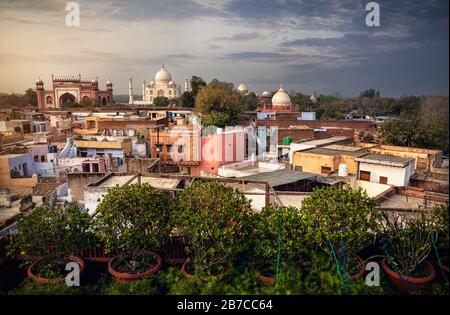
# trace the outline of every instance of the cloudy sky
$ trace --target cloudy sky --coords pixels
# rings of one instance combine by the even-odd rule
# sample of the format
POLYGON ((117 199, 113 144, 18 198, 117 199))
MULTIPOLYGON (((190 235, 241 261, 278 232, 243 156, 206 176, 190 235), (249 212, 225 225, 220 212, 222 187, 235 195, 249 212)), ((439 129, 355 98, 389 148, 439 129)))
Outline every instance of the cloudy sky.
POLYGON ((449 87, 449 0, 379 0, 381 11, 381 26, 369 28, 365 23, 365 6, 369 1, 357 0, 119 0, 78 1, 81 11, 81 27, 66 27, 66 1, 54 0, 0 0, 0 92, 21 92, 32 85, 39 76, 46 82, 46 88, 50 88, 51 74, 70 75, 81 73, 83 77, 98 76, 102 87, 107 79, 114 83, 115 94, 127 94, 128 76, 134 77, 137 94, 142 80, 151 81, 163 62, 178 83, 182 83, 185 76, 199 75, 207 81, 216 78, 236 83, 245 82, 251 90, 260 93, 264 90, 274 90, 282 83, 286 89, 312 93, 328 93, 351 97, 368 88, 378 89, 386 96, 399 96, 405 94, 449 94, 449 87))

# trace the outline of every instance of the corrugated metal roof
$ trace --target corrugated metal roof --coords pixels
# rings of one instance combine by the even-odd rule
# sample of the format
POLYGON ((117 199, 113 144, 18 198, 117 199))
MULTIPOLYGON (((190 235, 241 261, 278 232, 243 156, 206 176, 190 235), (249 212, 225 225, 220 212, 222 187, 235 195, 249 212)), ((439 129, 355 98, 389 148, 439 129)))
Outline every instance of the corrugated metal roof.
POLYGON ((274 187, 287 184, 294 183, 298 181, 304 180, 317 177, 317 175, 309 173, 302 172, 289 169, 283 169, 270 172, 265 172, 239 178, 241 180, 246 180, 263 181, 267 182, 270 186, 274 187))

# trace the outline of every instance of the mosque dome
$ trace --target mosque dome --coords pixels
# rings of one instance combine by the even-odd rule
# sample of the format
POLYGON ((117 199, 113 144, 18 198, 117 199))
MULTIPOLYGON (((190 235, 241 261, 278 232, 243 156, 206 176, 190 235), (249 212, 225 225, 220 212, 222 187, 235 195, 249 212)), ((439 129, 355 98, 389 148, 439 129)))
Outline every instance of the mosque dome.
POLYGON ((317 102, 317 99, 313 94, 310 98, 310 102, 314 104, 318 103, 317 102))
POLYGON ((43 80, 42 82, 41 78, 39 78, 36 80, 36 84, 43 84, 43 80))
POLYGON ((272 96, 270 92, 266 90, 266 92, 265 90, 262 94, 262 97, 271 97, 272 96))
POLYGON ((238 87, 237 91, 238 90, 240 92, 246 92, 244 93, 248 92, 248 90, 247 86, 243 83, 241 83, 238 87))
POLYGON ((282 88, 280 88, 276 94, 272 97, 272 102, 273 106, 290 106, 291 104, 291 99, 287 92, 282 88))
POLYGON ((155 77, 155 81, 158 83, 169 83, 171 80, 172 82, 172 77, 170 73, 164 68, 164 66, 156 73, 155 77))
POLYGON ((112 85, 112 82, 108 80, 106 83, 106 85, 112 85))

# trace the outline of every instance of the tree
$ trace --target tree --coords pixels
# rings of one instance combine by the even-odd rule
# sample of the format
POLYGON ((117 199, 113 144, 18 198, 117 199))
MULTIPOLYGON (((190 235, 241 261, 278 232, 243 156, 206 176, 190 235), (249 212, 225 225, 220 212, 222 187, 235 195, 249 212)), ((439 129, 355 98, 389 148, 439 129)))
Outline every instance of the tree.
POLYGON ((242 96, 241 97, 241 104, 242 108, 246 111, 253 111, 257 109, 258 105, 258 100, 256 95, 254 92, 250 92, 248 95, 242 96))
POLYGON ((333 249, 336 253, 336 255, 350 274, 352 261, 354 264, 356 255, 373 240, 378 227, 380 216, 380 212, 377 206, 375 199, 369 197, 365 191, 348 189, 341 190, 326 187, 317 189, 308 197, 304 199, 301 206, 301 210, 305 215, 308 239, 328 253, 333 249))
POLYGON ((34 90, 30 88, 26 90, 24 95, 23 97, 25 105, 37 106, 37 96, 36 91, 34 91, 34 90))
POLYGON ((219 112, 227 114, 229 118, 229 122, 232 126, 240 122, 243 111, 243 107, 241 101, 241 96, 234 89, 232 83, 217 81, 219 80, 214 80, 203 88, 200 91, 197 95, 195 101, 196 111, 200 113, 203 117, 213 112, 219 112))
POLYGON ((195 106, 195 100, 193 96, 193 93, 187 91, 183 93, 180 98, 180 104, 182 107, 186 107, 191 108, 195 106))
POLYGON ((232 266, 234 260, 238 254, 248 249, 252 212, 250 204, 245 195, 229 186, 212 181, 206 182, 196 182, 177 196, 176 229, 185 237, 187 250, 193 270, 197 276, 209 276, 222 273, 232 266))
POLYGON ((191 90, 192 96, 195 100, 195 98, 202 87, 203 87, 207 85, 205 81, 200 77, 194 76, 193 75, 190 81, 191 85, 191 90))
POLYGON ((169 105, 170 101, 167 97, 156 97, 153 102, 154 105, 158 107, 167 107, 169 105))
POLYGON ((204 127, 210 126, 214 126, 218 127, 223 128, 227 126, 230 126, 231 124, 230 116, 228 114, 221 112, 217 112, 213 111, 205 116, 202 121, 204 127))
POLYGON ((165 240, 167 240, 173 227, 172 225, 171 212, 172 199, 166 194, 158 191, 148 184, 133 184, 121 187, 115 187, 111 189, 97 208, 97 213, 95 217, 95 225, 94 230, 99 239, 104 243, 105 249, 108 253, 114 252, 118 252, 129 259, 133 268, 135 267, 132 262, 140 261, 142 258, 146 249, 159 249, 165 240))
POLYGON ((363 91, 360 94, 361 99, 363 97, 371 98, 380 97, 380 91, 376 91, 375 89, 370 89, 363 91))

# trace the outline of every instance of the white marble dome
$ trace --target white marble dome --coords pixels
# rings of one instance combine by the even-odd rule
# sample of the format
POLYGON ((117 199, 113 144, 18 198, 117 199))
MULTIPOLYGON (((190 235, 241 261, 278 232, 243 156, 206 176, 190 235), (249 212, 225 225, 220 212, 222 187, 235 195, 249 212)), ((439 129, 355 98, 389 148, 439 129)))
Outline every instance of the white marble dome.
POLYGON ((263 92, 262 95, 264 97, 270 97, 273 95, 268 91, 267 90, 263 92))
POLYGON ((238 87, 238 91, 241 92, 248 92, 248 90, 247 86, 243 83, 241 83, 238 87))
POLYGON ((170 73, 163 67, 156 73, 155 77, 155 81, 158 83, 169 83, 171 80, 172 82, 172 77, 170 73))
POLYGON ((317 99, 313 94, 310 98, 311 103, 316 104, 317 103, 317 99))
POLYGON ((280 88, 276 94, 272 97, 272 105, 275 106, 290 106, 291 104, 291 99, 287 92, 282 88, 280 88))

